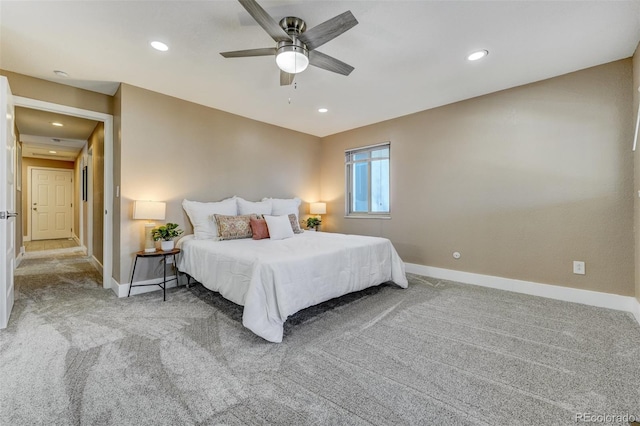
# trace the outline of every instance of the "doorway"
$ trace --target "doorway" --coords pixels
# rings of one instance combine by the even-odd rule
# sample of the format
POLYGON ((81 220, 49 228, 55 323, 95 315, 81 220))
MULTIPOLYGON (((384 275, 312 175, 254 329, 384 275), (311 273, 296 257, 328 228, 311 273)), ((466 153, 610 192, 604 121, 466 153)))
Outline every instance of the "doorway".
POLYGON ((72 171, 64 169, 30 168, 28 174, 30 183, 28 196, 31 236, 31 241, 62 239, 70 239, 73 235, 73 223, 72 219, 73 213, 73 180, 72 171))
POLYGON ((113 116, 106 114, 63 105, 26 98, 14 96, 14 106, 61 114, 103 122, 104 128, 103 173, 104 173, 103 186, 102 190, 104 210, 96 213, 102 216, 103 234, 102 241, 98 244, 103 254, 101 267, 103 278, 103 288, 110 288, 112 280, 112 237, 113 177, 113 116))

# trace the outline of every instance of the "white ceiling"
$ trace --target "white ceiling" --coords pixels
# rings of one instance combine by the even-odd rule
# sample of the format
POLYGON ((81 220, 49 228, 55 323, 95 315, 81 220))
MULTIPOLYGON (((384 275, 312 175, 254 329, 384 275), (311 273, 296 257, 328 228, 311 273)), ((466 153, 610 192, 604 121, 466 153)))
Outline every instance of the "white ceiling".
POLYGON ((632 56, 640 38, 640 1, 309 1, 258 1, 276 21, 285 16, 300 16, 311 28, 347 10, 351 10, 360 24, 318 49, 355 67, 355 71, 347 77, 312 67, 296 77, 297 86, 279 87, 279 73, 273 57, 225 59, 218 52, 274 46, 274 42, 235 0, 214 1, 0 1, 0 68, 36 77, 113 94, 119 81, 316 136, 323 136, 632 56), (489 49, 489 57, 479 62, 467 62, 464 56, 477 49, 489 49), (151 40, 164 40, 171 48, 163 54, 148 47, 151 40), (59 78, 51 72, 57 69, 68 72, 70 79, 59 78), (318 107, 328 107, 328 114, 317 113, 318 107))

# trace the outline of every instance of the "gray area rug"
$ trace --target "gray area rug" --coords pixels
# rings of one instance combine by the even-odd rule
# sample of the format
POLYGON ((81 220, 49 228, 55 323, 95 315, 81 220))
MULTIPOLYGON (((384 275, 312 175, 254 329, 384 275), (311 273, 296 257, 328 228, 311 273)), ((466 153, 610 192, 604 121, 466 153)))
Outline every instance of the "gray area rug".
MULTIPOLYGON (((161 291, 120 299, 101 287, 99 275, 80 254, 61 253, 53 257, 27 258, 16 271, 17 299, 8 329, 0 332, 0 423, 8 425, 246 425, 278 424, 287 425, 576 425, 576 415, 640 416, 640 328, 631 316, 620 312, 410 275, 408 290, 386 284, 296 313, 286 324, 283 344, 271 344, 241 326, 241 308, 198 285, 171 289, 163 303, 161 291)), ((606 424, 629 424, 622 416, 606 424)))

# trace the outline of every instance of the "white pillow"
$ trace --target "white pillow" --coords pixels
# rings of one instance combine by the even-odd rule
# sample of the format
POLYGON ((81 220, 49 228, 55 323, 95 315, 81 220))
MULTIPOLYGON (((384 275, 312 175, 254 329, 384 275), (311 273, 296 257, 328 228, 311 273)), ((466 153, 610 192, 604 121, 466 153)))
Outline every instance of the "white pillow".
POLYGON ((218 230, 214 214, 227 215, 237 215, 237 209, 236 196, 217 202, 202 202, 192 201, 184 199, 182 205, 188 216, 193 226, 194 230, 195 239, 199 240, 210 239, 218 240, 218 230))
POLYGON ((293 237, 294 235, 289 219, 287 215, 279 216, 273 216, 265 215, 264 218, 267 224, 267 227, 269 231, 269 235, 271 240, 279 240, 293 237))
POLYGON ((296 215, 296 220, 299 221, 299 207, 301 204, 301 199, 296 197, 297 198, 287 199, 265 198, 264 197, 262 201, 270 200, 272 204, 272 210, 271 214, 275 216, 285 215, 286 216, 292 213, 296 215))
POLYGON ((270 199, 258 202, 254 202, 248 201, 238 197, 236 199, 238 206, 238 214, 241 215, 253 214, 262 215, 272 215, 272 203, 270 199))

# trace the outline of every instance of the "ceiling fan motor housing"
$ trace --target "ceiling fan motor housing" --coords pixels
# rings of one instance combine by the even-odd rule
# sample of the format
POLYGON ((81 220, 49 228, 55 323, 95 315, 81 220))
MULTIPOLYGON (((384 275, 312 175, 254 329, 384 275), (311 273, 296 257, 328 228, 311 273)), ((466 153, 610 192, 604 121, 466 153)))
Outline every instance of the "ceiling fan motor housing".
POLYGON ((281 20, 279 24, 287 33, 291 37, 291 41, 284 41, 278 42, 276 55, 277 55, 283 52, 295 52, 300 53, 307 57, 308 57, 308 50, 305 44, 300 41, 297 36, 306 30, 306 22, 300 18, 294 17, 286 17, 281 20))
POLYGON ((287 51, 299 52, 308 57, 308 51, 305 45, 300 41, 293 36, 292 41, 284 41, 278 42, 277 47, 277 54, 282 52, 287 51))
POLYGON ((300 34, 306 30, 306 26, 305 22, 301 18, 293 17, 285 17, 280 21, 279 25, 290 35, 296 36, 296 35, 300 34))
POLYGON ((281 70, 293 74, 303 71, 308 67, 308 49, 304 43, 298 39, 298 35, 305 31, 306 24, 302 19, 295 17, 286 17, 281 20, 279 24, 290 36, 292 40, 281 41, 277 43, 276 61, 281 70))
POLYGON ((308 50, 305 44, 300 41, 297 36, 306 30, 306 22, 300 18, 294 17, 286 17, 281 20, 279 24, 285 31, 291 37, 292 41, 283 41, 278 43, 277 48, 277 53, 281 53, 283 47, 289 47, 288 51, 298 52, 308 56, 308 50))

